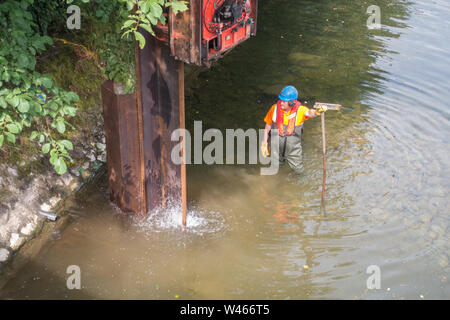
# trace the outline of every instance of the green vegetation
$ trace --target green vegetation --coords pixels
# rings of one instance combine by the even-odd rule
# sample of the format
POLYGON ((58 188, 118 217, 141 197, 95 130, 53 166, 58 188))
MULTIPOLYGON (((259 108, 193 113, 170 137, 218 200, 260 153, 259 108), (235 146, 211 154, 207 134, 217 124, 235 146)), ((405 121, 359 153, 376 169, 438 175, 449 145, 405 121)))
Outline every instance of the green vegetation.
POLYGON ((0 148, 6 141, 12 144, 16 144, 16 137, 26 128, 35 128, 28 137, 32 140, 37 140, 41 145, 43 154, 50 153, 50 161, 57 172, 61 174, 66 171, 66 160, 72 160, 67 151, 74 149, 71 142, 60 137, 65 133, 67 127, 71 126, 67 119, 76 115, 76 107, 72 104, 80 99, 75 93, 63 90, 55 85, 50 76, 36 72, 36 56, 46 50, 46 46, 53 43, 50 37, 39 33, 33 16, 28 9, 33 1, 28 1, 7 1, 0 4, 0 22, 1 26, 0 37, 0 134, 0 148))
POLYGON ((0 4, 0 148, 4 153, 21 152, 25 149, 34 150, 30 145, 36 144, 42 153, 49 156, 49 161, 58 174, 65 174, 68 163, 75 163, 70 154, 74 147, 71 138, 77 123, 83 123, 86 117, 83 113, 95 103, 98 107, 99 85, 105 78, 124 84, 126 94, 135 90, 134 41, 138 42, 142 49, 145 45, 144 36, 137 30, 140 28, 154 34, 152 27, 159 22, 165 23, 164 8, 171 6, 175 13, 187 9, 185 1, 151 0, 68 0, 64 1, 52 0, 2 0, 0 4), (66 29, 67 7, 71 4, 77 4, 81 9, 83 25, 81 30, 70 30, 66 29), (72 51, 68 53, 61 46, 70 46, 72 51), (64 52, 62 60, 57 54, 64 52))

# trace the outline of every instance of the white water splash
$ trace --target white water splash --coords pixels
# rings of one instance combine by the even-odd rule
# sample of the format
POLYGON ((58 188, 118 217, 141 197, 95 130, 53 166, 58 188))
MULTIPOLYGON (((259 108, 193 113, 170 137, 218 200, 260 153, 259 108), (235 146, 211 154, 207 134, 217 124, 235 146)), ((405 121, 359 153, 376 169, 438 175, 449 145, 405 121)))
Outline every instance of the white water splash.
POLYGON ((206 211, 191 206, 186 215, 186 228, 182 224, 182 214, 180 205, 172 203, 163 208, 161 207, 152 210, 144 219, 140 219, 135 221, 137 227, 145 232, 159 232, 182 231, 199 235, 219 233, 225 226, 225 222, 223 217, 220 213, 213 211, 206 211))

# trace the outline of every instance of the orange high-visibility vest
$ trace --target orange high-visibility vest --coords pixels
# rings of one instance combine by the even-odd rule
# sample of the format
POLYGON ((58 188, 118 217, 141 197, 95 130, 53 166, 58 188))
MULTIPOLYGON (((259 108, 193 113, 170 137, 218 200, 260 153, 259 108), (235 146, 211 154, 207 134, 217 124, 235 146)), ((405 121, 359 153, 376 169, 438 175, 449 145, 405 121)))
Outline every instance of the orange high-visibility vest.
MULTIPOLYGON (((284 123, 283 125, 284 116, 283 111, 281 107, 281 100, 279 100, 276 105, 276 109, 273 116, 273 121, 277 123, 276 124, 280 136, 285 136, 284 123)), ((288 117, 288 123, 286 133, 287 136, 292 135, 294 131, 297 120, 297 113, 298 109, 301 105, 299 101, 295 100, 295 106, 292 107, 290 114, 288 117)))

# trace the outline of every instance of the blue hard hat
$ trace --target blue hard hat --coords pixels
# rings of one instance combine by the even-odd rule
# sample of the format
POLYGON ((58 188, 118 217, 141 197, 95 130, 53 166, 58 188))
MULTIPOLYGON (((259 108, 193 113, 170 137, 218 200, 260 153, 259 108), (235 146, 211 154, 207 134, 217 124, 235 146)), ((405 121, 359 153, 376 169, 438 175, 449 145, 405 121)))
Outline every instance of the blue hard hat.
POLYGON ((296 88, 292 86, 286 86, 281 92, 278 97, 280 100, 285 101, 289 101, 296 100, 298 97, 298 92, 296 88))

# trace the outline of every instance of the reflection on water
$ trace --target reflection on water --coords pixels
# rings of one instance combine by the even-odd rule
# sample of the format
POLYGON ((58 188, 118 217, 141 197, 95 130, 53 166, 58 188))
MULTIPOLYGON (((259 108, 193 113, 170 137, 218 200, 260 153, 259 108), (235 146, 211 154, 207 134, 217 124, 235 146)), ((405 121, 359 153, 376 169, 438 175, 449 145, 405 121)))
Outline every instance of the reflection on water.
POLYGON ((339 112, 327 112, 327 216, 321 214, 322 151, 320 121, 313 119, 306 121, 303 145, 305 176, 295 176, 285 165, 276 176, 260 176, 258 166, 188 166, 188 190, 189 210, 186 231, 181 226, 181 214, 176 210, 154 210, 149 217, 131 219, 116 211, 109 202, 105 180, 67 204, 71 222, 62 230, 57 231, 45 249, 0 291, 1 298, 69 298, 216 299, 220 298, 283 299, 332 298, 395 299, 450 298, 449 272, 450 268, 449 181, 450 57, 446 31, 450 28, 450 6, 447 1, 377 1, 381 9, 383 29, 370 31, 366 27, 366 1, 290 1, 261 1, 258 36, 242 45, 208 70, 194 73, 196 78, 187 80, 187 127, 192 128, 194 120, 202 120, 205 128, 261 128, 264 116, 279 90, 288 83, 297 86, 303 99, 310 104, 316 100, 340 103, 352 109, 339 112), (74 292, 65 289, 66 267, 72 264, 79 265, 82 271, 82 290, 74 292), (381 270, 381 290, 367 290, 367 268, 377 264, 381 270))

